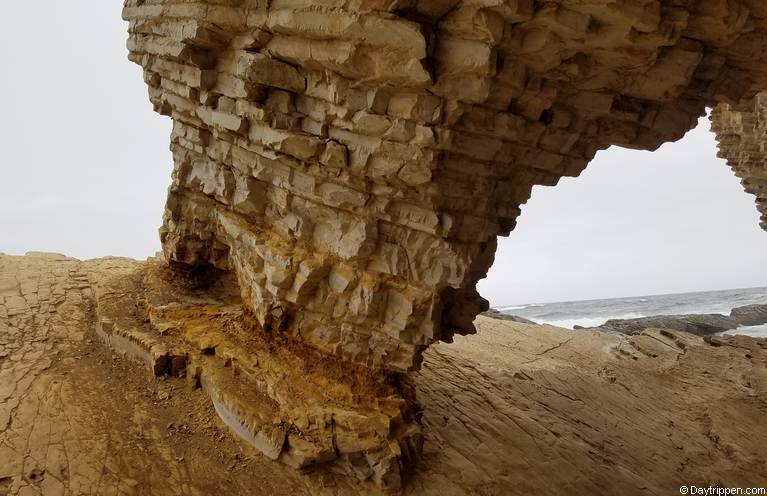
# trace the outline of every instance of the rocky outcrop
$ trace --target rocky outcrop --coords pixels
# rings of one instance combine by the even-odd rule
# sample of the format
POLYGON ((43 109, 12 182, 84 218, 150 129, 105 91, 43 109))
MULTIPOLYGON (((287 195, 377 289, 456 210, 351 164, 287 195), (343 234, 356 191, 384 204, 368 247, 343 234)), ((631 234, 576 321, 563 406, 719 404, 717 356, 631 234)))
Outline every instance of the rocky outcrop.
POLYGON ((760 93, 755 99, 736 105, 719 105, 712 114, 712 128, 717 136, 719 147, 719 157, 726 159, 731 168, 740 179, 746 191, 756 196, 757 207, 761 215, 761 227, 767 230, 767 168, 765 164, 766 153, 764 147, 767 137, 767 93, 760 93))
MULTIPOLYGON (((616 145, 648 150, 684 136, 708 107, 721 103, 740 105, 767 87, 767 8, 762 0, 610 0, 545 2, 529 0, 251 0, 125 0, 123 16, 129 23, 128 57, 141 66, 155 110, 174 119, 171 140, 174 168, 160 235, 166 260, 177 273, 222 270, 235 275, 245 310, 241 324, 263 344, 257 361, 270 364, 240 391, 273 399, 280 404, 240 430, 274 458, 300 445, 314 462, 336 460, 351 471, 395 488, 407 463, 406 447, 418 447, 418 415, 406 388, 376 390, 339 399, 339 408, 359 415, 344 428, 358 442, 372 440, 361 456, 359 442, 346 451, 327 443, 336 428, 295 415, 298 402, 306 399, 278 372, 316 352, 316 371, 337 366, 351 376, 373 374, 372 383, 405 384, 400 374, 418 369, 428 345, 475 332, 474 317, 489 307, 475 289, 493 261, 497 235, 509 235, 534 185, 555 185, 562 176, 577 176, 599 150, 616 145), (388 402, 381 418, 368 414, 376 402, 388 402), (266 426, 281 426, 289 441, 280 447, 279 429, 266 426)), ((105 326, 109 346, 141 348, 131 328, 105 326)), ((170 350, 149 357, 160 370, 175 370, 183 360, 170 350)), ((219 407, 230 421, 246 406, 219 401, 219 407)), ((746 187, 761 195, 756 177, 746 187)), ((309 390, 319 383, 297 381, 309 390)))
POLYGON ((243 308, 236 281, 231 273, 216 270, 202 273, 170 271, 164 260, 152 259, 143 264, 133 263, 111 268, 92 282, 97 337, 108 347, 132 360, 155 377, 186 377, 192 387, 199 390, 209 399, 221 421, 245 442, 268 458, 298 469, 324 467, 362 482, 369 481, 390 490, 401 489, 403 471, 420 453, 423 440, 421 426, 417 419, 420 411, 410 384, 365 368, 329 358, 316 350, 279 334, 262 333, 253 328, 253 320, 243 308))
POLYGON ((688 315, 666 315, 645 317, 630 319, 612 319, 593 329, 608 332, 616 332, 624 334, 631 334, 648 329, 669 329, 677 331, 686 332, 700 336, 705 336, 737 328, 741 324, 735 318, 717 314, 692 314, 688 315))
POLYGON ((734 319, 742 326, 754 326, 767 324, 767 304, 756 304, 733 308, 729 316, 734 319))
MULTIPOLYGON (((497 235, 509 234, 534 185, 555 185, 561 176, 577 176, 600 149, 616 145, 648 150, 681 137, 710 106, 722 102, 737 104, 767 87, 767 8, 762 0, 711 0, 692 2, 665 0, 576 1, 370 0, 309 1, 171 0, 127 0, 123 14, 130 23, 129 58, 142 66, 154 109, 174 119, 171 143, 175 165, 161 236, 167 259, 194 266, 206 264, 236 272, 245 302, 264 330, 276 330, 322 351, 371 368, 402 372, 417 368, 427 345, 474 331, 473 317, 488 307, 474 287, 493 261, 497 235)), ((755 177, 748 190, 762 191, 755 177)))
MULTIPOLYGON (((338 464, 321 464, 296 470, 249 449, 236 423, 219 415, 206 387, 195 382, 195 368, 204 361, 201 375, 215 374, 224 404, 234 406, 239 396, 228 394, 225 379, 247 374, 245 382, 259 378, 244 367, 248 347, 233 351, 228 340, 244 338, 237 329, 237 306, 219 304, 230 298, 221 280, 206 287, 171 279, 176 284, 153 286, 163 291, 144 293, 141 287, 152 280, 125 276, 146 273, 147 263, 111 258, 83 262, 51 253, 14 257, 0 255, 0 494, 11 496, 44 495, 197 496, 217 494, 236 496, 379 496, 383 493, 371 482, 341 475, 338 464), (100 345, 96 309, 112 313, 115 324, 145 317, 145 309, 153 309, 151 321, 132 331, 140 344, 153 327, 158 358, 172 352, 189 337, 200 343, 189 351, 186 379, 169 374, 158 378, 128 350, 111 351, 100 345), (189 297, 184 304, 166 305, 173 295, 189 297), (230 364, 221 371, 211 367, 229 355, 230 364), (105 304, 126 302, 111 309, 99 307, 98 298, 105 304), (133 295, 150 297, 135 307, 133 295), (130 291, 121 301, 119 291, 130 291)), ((686 333, 656 330, 625 337, 536 326, 479 317, 475 322, 480 334, 471 338, 458 337, 453 345, 438 344, 426 351, 423 369, 411 375, 413 389, 427 407, 422 413, 424 448, 418 468, 402 491, 404 496, 555 494, 565 488, 574 494, 666 495, 682 486, 765 487, 767 431, 763 426, 767 390, 767 342, 741 336, 699 338, 686 333)), ((343 391, 326 382, 327 408, 339 410, 343 391)), ((299 433, 291 428, 287 434, 289 446, 308 446, 289 439, 299 433)), ((261 398, 259 413, 275 404, 261 398)), ((318 378, 307 361, 309 375, 307 381, 318 378)))
POLYGON ((598 327, 588 328, 575 325, 574 330, 581 330, 585 329, 626 334, 632 334, 648 329, 670 329, 678 331, 687 332, 700 336, 705 336, 735 329, 742 326, 753 326, 767 324, 767 304, 755 304, 733 308, 729 316, 718 314, 663 315, 642 317, 630 319, 611 319, 598 327))
POLYGON ((520 323, 536 325, 537 323, 528 319, 516 315, 508 314, 499 311, 494 309, 491 309, 479 315, 494 319, 516 322, 520 323))

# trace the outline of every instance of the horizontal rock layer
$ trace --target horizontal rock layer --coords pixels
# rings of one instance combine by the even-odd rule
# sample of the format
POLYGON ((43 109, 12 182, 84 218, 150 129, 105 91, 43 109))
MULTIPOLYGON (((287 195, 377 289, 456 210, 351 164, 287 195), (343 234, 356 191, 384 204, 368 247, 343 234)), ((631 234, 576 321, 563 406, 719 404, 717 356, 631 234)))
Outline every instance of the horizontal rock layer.
POLYGON ((688 315, 670 315, 652 316, 629 319, 612 319, 593 329, 602 331, 617 332, 625 334, 632 334, 647 329, 669 329, 686 332, 701 336, 709 335, 735 329, 741 324, 734 318, 718 314, 690 314, 688 315))
POLYGON ((611 0, 540 2, 529 0, 305 0, 241 1, 127 0, 123 14, 130 23, 129 58, 142 66, 154 109, 174 119, 171 143, 175 165, 161 236, 168 259, 193 265, 209 264, 236 272, 245 301, 265 330, 280 330, 322 351, 369 367, 403 371, 418 367, 422 351, 431 343, 474 331, 473 316, 488 307, 474 287, 493 261, 497 235, 509 234, 534 185, 555 185, 561 176, 578 176, 598 150, 616 145, 648 150, 680 137, 695 124, 707 106, 722 102, 736 104, 767 87, 767 7, 762 0, 611 0))
POLYGON ((740 326, 754 326, 767 324, 767 304, 753 304, 734 308, 730 313, 730 317, 736 320, 740 326))
POLYGON ((254 332, 251 319, 244 315, 235 280, 230 273, 180 274, 169 271, 163 260, 151 260, 143 264, 135 263, 113 268, 93 282, 98 338, 116 352, 144 366, 155 377, 187 377, 193 388, 202 390, 223 422, 242 439, 271 460, 279 461, 297 469, 310 469, 327 466, 354 479, 395 490, 401 489, 403 470, 421 451, 422 430, 416 419, 419 409, 408 386, 367 368, 350 365, 299 343, 287 342, 283 335, 254 332))

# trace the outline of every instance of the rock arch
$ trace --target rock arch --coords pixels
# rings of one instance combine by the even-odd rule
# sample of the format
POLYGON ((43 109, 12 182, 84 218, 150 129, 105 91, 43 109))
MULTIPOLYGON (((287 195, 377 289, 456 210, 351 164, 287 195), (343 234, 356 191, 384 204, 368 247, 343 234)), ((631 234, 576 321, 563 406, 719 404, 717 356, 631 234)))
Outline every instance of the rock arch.
MULTIPOLYGON (((155 110, 174 119, 171 144, 175 165, 161 235, 166 259, 191 266, 209 264, 236 273, 245 303, 265 331, 280 332, 340 360, 387 372, 407 372, 419 366, 422 350, 438 340, 449 341, 454 333, 473 333, 473 318, 488 306, 474 289, 493 261, 497 235, 509 235, 534 185, 555 185, 561 176, 577 176, 600 149, 615 145, 649 150, 682 137, 710 105, 742 105, 767 86, 767 7, 762 0, 322 0, 126 0, 123 17, 130 22, 129 59, 141 65, 155 110)), ((717 112, 724 153, 730 155, 751 192, 764 193, 751 161, 734 159, 729 147, 736 113, 717 112)))

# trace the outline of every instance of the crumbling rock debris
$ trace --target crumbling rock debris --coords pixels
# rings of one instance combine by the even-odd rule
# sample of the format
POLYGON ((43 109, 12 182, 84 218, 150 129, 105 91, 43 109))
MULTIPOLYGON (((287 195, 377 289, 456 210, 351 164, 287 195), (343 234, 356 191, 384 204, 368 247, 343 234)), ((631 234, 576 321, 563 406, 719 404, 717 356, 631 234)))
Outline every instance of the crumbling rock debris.
MULTIPOLYGON (((421 452, 423 434, 417 418, 418 408, 409 384, 359 365, 351 365, 335 357, 330 357, 302 343, 290 341, 278 333, 262 333, 241 303, 236 281, 230 272, 216 271, 196 275, 170 270, 164 260, 154 258, 141 265, 112 270, 110 276, 100 278, 93 283, 98 336, 109 348, 142 365, 154 377, 185 377, 193 388, 200 389, 209 399, 217 415, 231 431, 270 460, 282 462, 296 469, 328 467, 363 483, 369 482, 392 491, 402 487, 403 467, 421 452)), ((157 400, 165 402, 173 397, 171 391, 158 391, 157 400)))

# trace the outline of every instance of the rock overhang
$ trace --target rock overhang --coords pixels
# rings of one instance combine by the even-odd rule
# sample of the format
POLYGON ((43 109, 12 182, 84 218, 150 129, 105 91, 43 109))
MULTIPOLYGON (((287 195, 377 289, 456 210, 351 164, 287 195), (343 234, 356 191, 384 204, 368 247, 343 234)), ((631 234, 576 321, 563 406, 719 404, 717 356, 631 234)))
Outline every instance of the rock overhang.
POLYGON ((534 185, 555 185, 561 176, 578 176, 598 150, 614 145, 650 150, 684 135, 708 107, 722 102, 741 106, 767 85, 767 7, 758 0, 659 1, 405 0, 258 1, 214 0, 192 2, 127 0, 123 15, 130 22, 129 57, 143 67, 154 109, 174 119, 171 143, 175 165, 161 236, 167 259, 193 265, 208 264, 236 272, 245 302, 264 329, 281 331, 326 353, 370 367, 403 372, 419 366, 422 350, 437 340, 449 341, 453 333, 472 333, 474 316, 488 306, 474 289, 493 261, 497 235, 509 235, 534 185))
POLYGON ((719 157, 726 159, 736 175, 740 178, 745 190, 756 197, 757 207, 761 216, 760 226, 767 231, 767 166, 765 160, 765 144, 767 140, 767 93, 760 93, 753 99, 735 106, 721 105, 712 112, 712 127, 717 136, 719 144, 719 157))

